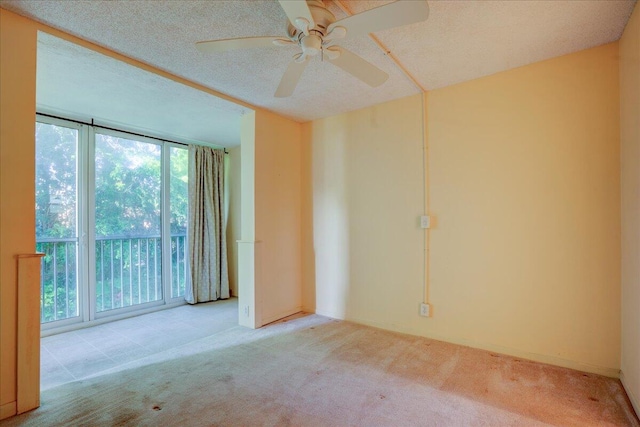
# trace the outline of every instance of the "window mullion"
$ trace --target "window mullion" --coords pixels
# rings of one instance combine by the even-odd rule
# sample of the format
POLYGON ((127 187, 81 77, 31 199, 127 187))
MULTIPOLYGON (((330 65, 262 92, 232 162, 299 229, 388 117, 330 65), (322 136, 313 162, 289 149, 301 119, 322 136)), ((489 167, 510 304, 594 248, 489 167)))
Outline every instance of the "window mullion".
POLYGON ((88 127, 87 136, 87 152, 86 173, 85 177, 86 181, 86 213, 87 221, 86 234, 87 238, 86 249, 87 262, 86 277, 86 290, 85 305, 86 319, 90 321, 96 319, 96 270, 95 247, 95 132, 93 127, 88 127))
POLYGON ((172 261, 171 258, 171 230, 170 223, 171 219, 170 210, 170 145, 167 143, 163 143, 162 152, 162 171, 161 175, 162 189, 162 198, 161 217, 162 231, 161 236, 162 246, 162 270, 163 292, 163 300, 165 304, 171 300, 172 261))

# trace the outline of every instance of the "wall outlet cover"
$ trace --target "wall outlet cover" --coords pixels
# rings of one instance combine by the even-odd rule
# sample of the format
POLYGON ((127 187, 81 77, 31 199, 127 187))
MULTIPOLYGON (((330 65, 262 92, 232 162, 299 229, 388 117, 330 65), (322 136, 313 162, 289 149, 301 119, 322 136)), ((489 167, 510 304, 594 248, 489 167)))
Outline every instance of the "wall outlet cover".
POLYGON ((420 315, 424 317, 430 317, 430 304, 421 303, 420 306, 420 315))

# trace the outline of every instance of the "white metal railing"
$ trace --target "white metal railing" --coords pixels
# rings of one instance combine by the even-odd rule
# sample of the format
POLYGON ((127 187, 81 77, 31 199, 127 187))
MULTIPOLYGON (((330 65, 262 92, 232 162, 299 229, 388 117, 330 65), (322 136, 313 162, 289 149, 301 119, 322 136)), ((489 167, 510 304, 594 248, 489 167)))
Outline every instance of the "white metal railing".
MULTIPOLYGON (((96 311, 99 312, 157 301, 163 299, 162 266, 162 245, 160 236, 111 236, 95 238, 95 279, 96 311)), ((37 239, 36 250, 45 254, 41 263, 41 322, 44 323, 79 316, 77 268, 78 258, 78 238, 52 238, 50 239, 37 239)), ((176 234, 171 236, 171 269, 170 298, 183 296, 187 277, 188 260, 187 259, 186 234, 176 234)))
POLYGON ((77 293, 77 238, 53 238, 51 239, 37 239, 36 246, 36 251, 46 254, 41 261, 41 322, 48 322, 78 316, 77 293))

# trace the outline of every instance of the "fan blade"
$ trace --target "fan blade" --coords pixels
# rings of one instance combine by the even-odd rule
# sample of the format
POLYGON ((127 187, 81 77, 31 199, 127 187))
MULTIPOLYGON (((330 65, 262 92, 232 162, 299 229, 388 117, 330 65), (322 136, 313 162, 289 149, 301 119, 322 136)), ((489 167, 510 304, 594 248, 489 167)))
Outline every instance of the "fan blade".
POLYGON ((328 27, 328 32, 339 26, 347 29, 345 39, 367 34, 391 28, 415 23, 423 21, 427 19, 429 15, 429 8, 427 2, 422 0, 400 0, 395 2, 362 12, 335 22, 328 27))
POLYGON ((294 58, 289 64, 287 69, 284 74, 274 96, 280 98, 287 97, 292 95, 310 59, 307 58, 301 62, 297 62, 294 58))
POLYGON ((309 8, 307 4, 306 0, 279 0, 279 2, 284 11, 292 25, 297 28, 303 31, 307 30, 304 28, 300 28, 300 21, 296 22, 298 18, 302 18, 308 22, 308 29, 311 29, 315 27, 315 23, 313 17, 309 8))
POLYGON ((248 37, 244 38, 222 39, 221 40, 205 41, 197 42, 196 47, 199 51, 207 53, 210 52, 222 52, 231 50, 264 47, 271 47, 275 46, 274 41, 278 40, 282 40, 282 37, 248 37))
POLYGON ((334 59, 330 57, 334 55, 326 55, 326 58, 332 63, 367 84, 373 87, 376 87, 384 83, 389 78, 388 74, 365 60, 359 56, 339 46, 332 46, 329 51, 335 52, 339 52, 339 55, 334 59))

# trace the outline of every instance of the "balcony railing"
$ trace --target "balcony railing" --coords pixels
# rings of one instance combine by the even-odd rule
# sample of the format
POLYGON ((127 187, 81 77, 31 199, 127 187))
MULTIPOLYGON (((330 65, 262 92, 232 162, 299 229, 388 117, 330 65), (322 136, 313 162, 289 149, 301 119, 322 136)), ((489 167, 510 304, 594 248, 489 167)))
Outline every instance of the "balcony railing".
POLYGON ((38 239, 36 243, 36 251, 46 254, 41 260, 41 323, 78 316, 77 279, 77 239, 71 238, 66 239, 58 238, 56 239, 38 239))
MULTIPOLYGON (((129 237, 97 238, 95 246, 95 310, 99 312, 157 301, 163 300, 162 269, 162 245, 160 236, 129 237)), ((44 253, 41 269, 41 319, 43 323, 79 316, 78 289, 78 239, 55 239, 37 239, 36 251, 44 253)), ((185 234, 171 235, 171 269, 170 298, 183 297, 187 276, 188 266, 186 238, 185 234)))

